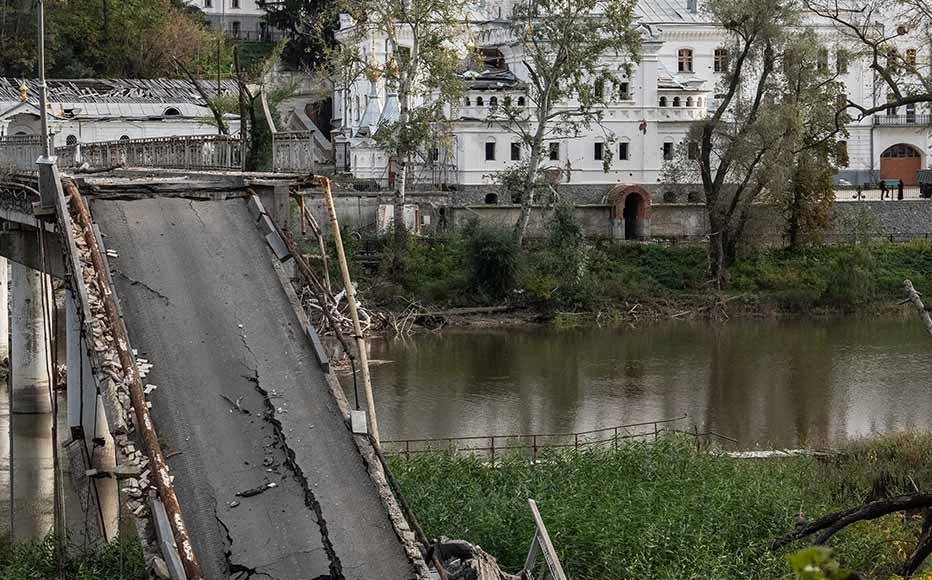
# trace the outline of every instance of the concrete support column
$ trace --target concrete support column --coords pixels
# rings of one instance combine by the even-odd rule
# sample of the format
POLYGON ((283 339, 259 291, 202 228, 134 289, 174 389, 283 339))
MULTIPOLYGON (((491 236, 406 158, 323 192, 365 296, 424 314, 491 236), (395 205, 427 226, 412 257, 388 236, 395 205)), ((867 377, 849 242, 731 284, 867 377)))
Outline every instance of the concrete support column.
POLYGON ((0 361, 9 358, 9 281, 8 262, 5 258, 0 257, 0 361))
MULTIPOLYGON (((49 368, 49 339, 43 312, 43 274, 15 263, 11 267, 13 299, 12 320, 12 338, 10 364, 12 519, 12 534, 15 541, 39 538, 48 533, 54 525, 54 509, 55 477, 53 459, 52 423, 49 368)), ((51 292, 47 291, 46 299, 51 305, 51 292)))

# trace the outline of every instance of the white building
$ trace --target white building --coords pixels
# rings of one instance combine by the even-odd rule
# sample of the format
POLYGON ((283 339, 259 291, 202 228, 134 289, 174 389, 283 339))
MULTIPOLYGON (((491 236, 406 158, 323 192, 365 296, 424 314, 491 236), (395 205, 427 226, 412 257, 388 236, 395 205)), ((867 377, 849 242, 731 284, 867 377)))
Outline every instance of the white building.
MULTIPOLYGON (((550 143, 550 166, 563 191, 572 191, 581 202, 601 202, 618 185, 639 184, 654 192, 665 191, 662 176, 664 161, 673 156, 674 146, 685 138, 690 124, 714 109, 715 89, 728 63, 728 47, 733 41, 724 29, 712 23, 693 0, 640 0, 636 11, 642 32, 642 55, 630 78, 622 77, 620 85, 603 89, 612 91, 602 124, 580 138, 550 143), (603 158, 609 145, 614 149, 608 172, 604 170, 603 158)), ((493 174, 510 166, 523 154, 515 136, 487 122, 491 103, 505 98, 521 106, 526 75, 519 47, 509 42, 511 5, 514 0, 478 0, 469 21, 475 23, 473 33, 487 57, 485 70, 467 79, 468 91, 459 107, 450 113, 453 120, 451 147, 425 153, 414 177, 429 186, 454 185, 461 191, 492 192, 493 174)), ((912 107, 888 111, 849 125, 846 145, 850 163, 836 178, 854 184, 875 182, 881 178, 902 178, 907 185, 916 184, 916 170, 925 167, 929 146, 928 115, 912 107)), ((380 119, 397 116, 397 95, 387 94, 384 79, 361 77, 348 85, 335 81, 333 127, 338 169, 387 184, 393 171, 385 154, 370 137, 380 119)), ((843 38, 829 23, 812 17, 807 20, 827 45, 826 66, 836 67, 853 102, 869 105, 886 102, 886 92, 867 63, 847 58, 843 38)), ((359 48, 362 55, 380 65, 386 62, 387 42, 375 36, 359 48)), ((902 37, 903 53, 924 60, 919 38, 902 37)), ((351 21, 344 18, 338 41, 355 42, 351 21)), ((606 60, 605 66, 621 71, 623 63, 606 60)))
MULTIPOLYGON (((81 80, 48 80, 50 130, 55 136, 56 146, 107 141, 156 137, 213 134, 217 133, 212 114, 192 84, 188 81, 163 79, 147 80, 115 80, 85 79, 81 80)), ((37 81, 32 80, 0 78, 0 137, 7 135, 40 135, 37 81)), ((236 81, 224 81, 221 86, 222 94, 237 95, 236 81)), ((228 115, 228 121, 233 131, 238 131, 238 116, 228 115)), ((216 95, 216 83, 205 83, 204 87, 216 95)))
POLYGON ((213 27, 221 30, 227 35, 233 38, 249 41, 271 42, 279 40, 281 36, 279 32, 268 25, 266 11, 258 0, 185 0, 189 4, 202 10, 213 27))

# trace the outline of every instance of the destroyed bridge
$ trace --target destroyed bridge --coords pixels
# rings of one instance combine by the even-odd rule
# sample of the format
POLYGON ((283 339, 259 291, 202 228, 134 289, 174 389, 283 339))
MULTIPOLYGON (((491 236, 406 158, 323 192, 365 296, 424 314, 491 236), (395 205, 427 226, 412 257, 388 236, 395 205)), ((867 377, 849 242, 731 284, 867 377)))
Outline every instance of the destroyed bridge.
POLYGON ((379 452, 369 435, 351 427, 351 411, 293 287, 294 263, 284 232, 290 208, 288 176, 221 172, 124 172, 105 175, 62 175, 53 159, 40 159, 36 178, 0 177, 0 270, 0 304, 11 304, 12 336, 9 346, 9 405, 0 407, 0 424, 11 432, 11 446, 0 446, 1 461, 12 492, 9 525, 15 540, 38 536, 56 527, 87 547, 111 540, 130 523, 135 524, 156 572, 172 578, 236 578, 398 580, 431 578, 417 540, 379 452))

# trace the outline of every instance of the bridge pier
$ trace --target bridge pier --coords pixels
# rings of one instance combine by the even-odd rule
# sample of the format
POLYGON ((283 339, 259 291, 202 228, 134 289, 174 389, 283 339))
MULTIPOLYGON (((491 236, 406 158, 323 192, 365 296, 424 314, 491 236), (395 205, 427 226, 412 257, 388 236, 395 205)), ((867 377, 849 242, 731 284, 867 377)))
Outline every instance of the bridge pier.
POLYGON ((48 331, 43 313, 43 305, 52 305, 51 284, 43 273, 15 263, 11 269, 13 299, 10 368, 10 416, 11 452, 10 470, 12 501, 12 536, 15 541, 41 538, 51 530, 54 524, 54 501, 56 477, 54 471, 52 429, 52 408, 50 396, 50 349, 48 331), (43 277, 47 283, 43 289, 43 277))

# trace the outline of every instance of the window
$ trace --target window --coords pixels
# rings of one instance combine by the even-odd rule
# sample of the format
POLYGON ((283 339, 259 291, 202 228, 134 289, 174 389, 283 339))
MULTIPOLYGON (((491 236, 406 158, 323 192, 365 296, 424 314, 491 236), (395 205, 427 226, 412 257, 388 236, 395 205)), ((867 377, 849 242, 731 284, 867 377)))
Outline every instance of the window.
POLYGON ((620 142, 619 145, 619 160, 629 160, 629 142, 620 142))
POLYGON ((881 155, 882 158, 912 158, 921 157, 918 151, 909 145, 903 144, 897 144, 884 151, 881 155))
POLYGON ((663 159, 667 161, 673 160, 674 144, 671 142, 665 142, 663 145, 663 159))
POLYGON ((680 49, 678 52, 678 72, 693 72, 693 53, 691 49, 680 49))
POLYGON ((844 49, 837 49, 836 58, 836 70, 837 74, 845 74, 848 72, 849 56, 848 52, 844 49))
POLYGON ((604 100, 605 96, 604 91, 604 80, 600 78, 596 80, 594 86, 594 97, 598 100, 604 100))
POLYGON ((560 147, 559 143, 549 143, 549 160, 555 161, 560 159, 560 147))
POLYGON ((519 96, 517 100, 517 105, 520 107, 524 107, 525 105, 525 97, 521 96, 519 96))
POLYGON ((512 161, 519 161, 521 158, 521 144, 518 142, 512 142, 510 146, 510 157, 512 161))
POLYGON ((469 97, 467 95, 464 100, 464 106, 468 107, 471 106, 471 101, 469 97))
POLYGON ((691 140, 688 144, 687 152, 687 156, 689 160, 697 160, 699 157, 699 143, 691 140))
POLYGON ((896 95, 893 93, 888 93, 887 97, 887 101, 888 105, 886 109, 886 114, 889 116, 893 116, 897 114, 897 107, 892 103, 896 103, 896 95))
POLYGON ((681 103, 680 98, 681 97, 677 96, 673 98, 672 105, 674 107, 680 107, 681 103))
POLYGON ((906 119, 907 123, 915 123, 916 119, 915 104, 911 103, 906 106, 906 119))
POLYGON ((917 53, 915 48, 911 48, 906 50, 906 63, 913 66, 916 65, 916 57, 917 53))
POLYGON ((841 167, 848 167, 849 163, 847 145, 847 141, 837 141, 835 149, 836 157, 836 163, 841 167))
POLYGON ((620 82, 622 83, 618 83, 618 96, 619 100, 628 100, 631 98, 629 90, 629 83, 625 82, 620 82))
POLYGON ((496 144, 494 140, 490 140, 485 143, 485 161, 496 161, 496 144))
POLYGON ((823 73, 828 71, 828 49, 823 47, 818 50, 817 57, 817 67, 818 71, 823 73))
POLYGON ((479 96, 477 97, 476 98, 476 106, 484 106, 484 102, 483 97, 479 96))
POLYGON ((240 0, 231 0, 231 8, 235 9, 239 9, 240 7, 240 0))
POLYGON ((493 96, 492 96, 489 101, 489 107, 495 109, 498 105, 498 101, 497 97, 493 96))
POLYGON ((604 143, 596 142, 594 145, 594 160, 600 161, 603 160, 604 143))
POLYGON ((212 0, 204 0, 204 7, 207 8, 212 8, 212 0))
POLYGON ((241 25, 239 21, 233 21, 231 24, 232 30, 232 34, 235 36, 239 36, 240 34, 241 29, 241 25))
POLYGON ((703 103, 702 101, 702 97, 697 97, 696 100, 696 106, 701 108, 703 103))
POLYGON ((171 107, 169 107, 163 112, 163 116, 180 116, 180 112, 177 108, 171 107))
MULTIPOLYGON (((489 193, 485 195, 484 201, 485 203, 490 205, 498 203, 498 195, 495 193, 489 193)), ((441 212, 443 209, 441 207, 441 212)))
POLYGON ((691 96, 686 98, 686 106, 689 107, 693 107, 693 99, 691 96))
POLYGON ((77 145, 78 141, 77 137, 74 135, 68 135, 66 139, 66 145, 69 146, 73 146, 77 145))
POLYGON ((727 72, 729 64, 729 51, 725 48, 719 48, 714 51, 714 72, 721 73, 727 72))
POLYGON ((439 160, 440 155, 439 148, 434 147, 430 149, 429 156, 430 161, 435 162, 439 160))
POLYGON ((667 99, 665 96, 661 96, 659 100, 659 106, 662 107, 666 107, 667 105, 667 99))
POLYGON ((354 117, 357 122, 360 120, 360 101, 358 95, 354 97, 354 104, 355 112, 354 117))
POLYGON ((130 140, 130 137, 127 135, 123 135, 118 139, 121 141, 126 141, 130 140))
POLYGON ((507 108, 510 108, 512 104, 512 100, 511 96, 505 96, 503 100, 503 106, 507 108))

